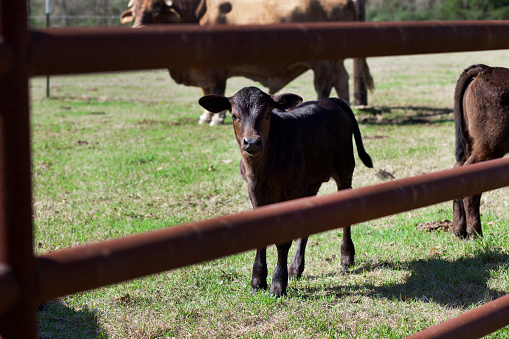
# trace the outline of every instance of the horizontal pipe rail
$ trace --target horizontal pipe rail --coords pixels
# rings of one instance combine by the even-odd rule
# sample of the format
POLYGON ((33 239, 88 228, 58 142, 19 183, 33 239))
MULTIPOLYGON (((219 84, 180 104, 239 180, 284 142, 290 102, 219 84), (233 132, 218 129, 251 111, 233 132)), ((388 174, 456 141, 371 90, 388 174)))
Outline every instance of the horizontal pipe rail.
POLYGON ((509 294, 502 297, 464 313, 457 317, 448 320, 442 323, 424 330, 406 338, 409 339, 426 339, 430 338, 439 339, 460 338, 464 339, 473 338, 481 338, 506 326, 509 324, 509 294))
POLYGON ((196 25, 171 25, 149 26, 137 29, 128 28, 76 29, 50 29, 30 32, 30 75, 67 74, 165 68, 174 69, 260 63, 288 63, 304 61, 358 57, 399 55, 509 49, 509 21, 438 21, 434 22, 404 22, 308 23, 253 26, 241 26, 221 25, 204 27, 196 25), (260 52, 260 48, 271 53, 260 52))
POLYGON ((438 172, 340 192, 324 196, 300 199, 267 206, 255 210, 108 241, 82 247, 67 249, 42 255, 36 259, 40 302, 58 297, 138 277, 205 261, 276 243, 283 243, 296 238, 382 217, 498 188, 509 185, 509 157, 438 172))
MULTIPOLYGON (((292 24, 273 26, 231 26, 199 27, 195 26, 151 27, 137 30, 125 29, 51 30, 30 32, 30 75, 64 74, 163 68, 212 67, 226 65, 264 63, 279 63, 355 57, 401 55, 504 49, 509 48, 509 41, 505 38, 509 32, 509 23, 502 21, 484 22, 459 22, 292 24), (272 53, 259 53, 259 46, 263 46, 272 53)), ((60 296, 199 262, 302 236, 377 218, 508 185, 509 161, 503 159, 480 164, 343 192, 324 197, 303 199, 262 208, 258 210, 105 242, 85 247, 65 250, 37 257, 40 302, 60 296), (260 232, 261 224, 268 226, 268 231, 260 232), (480 169, 481 174, 474 173, 474 168, 480 169), (283 220, 292 226, 283 226, 283 220)), ((506 313, 507 303, 504 297, 465 314, 421 333, 432 334, 436 337, 451 335, 471 337, 478 336, 480 332, 469 331, 469 326, 488 327, 491 332, 509 323, 506 313), (453 329, 453 323, 458 324, 469 317, 475 322, 461 329, 453 329), (482 319, 482 313, 491 313, 497 320, 482 319)), ((4 47, 0 44, 0 74, 9 68, 9 61, 4 47)), ((3 274, 0 278, 0 285, 8 281, 3 274)))

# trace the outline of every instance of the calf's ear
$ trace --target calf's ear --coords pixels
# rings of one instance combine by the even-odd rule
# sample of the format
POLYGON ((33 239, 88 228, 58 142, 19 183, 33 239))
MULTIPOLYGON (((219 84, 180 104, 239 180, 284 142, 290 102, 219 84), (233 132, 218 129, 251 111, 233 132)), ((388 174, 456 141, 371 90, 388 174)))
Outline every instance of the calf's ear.
POLYGON ((218 95, 208 95, 201 97, 199 100, 199 104, 204 108, 209 111, 214 113, 218 113, 222 111, 227 110, 231 111, 231 104, 228 98, 218 95))
POLYGON ((278 95, 272 96, 272 98, 275 103, 275 108, 277 108, 281 110, 289 110, 294 108, 303 102, 303 98, 295 94, 287 93, 286 93, 278 95))

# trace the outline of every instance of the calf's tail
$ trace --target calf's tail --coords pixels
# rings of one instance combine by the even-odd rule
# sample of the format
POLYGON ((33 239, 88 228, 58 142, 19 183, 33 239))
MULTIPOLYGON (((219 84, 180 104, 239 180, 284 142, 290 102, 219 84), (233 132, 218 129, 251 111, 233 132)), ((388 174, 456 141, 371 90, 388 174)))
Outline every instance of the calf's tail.
POLYGON ((460 76, 457 82, 454 95, 454 109, 455 131, 456 142, 455 149, 455 158, 458 163, 464 156, 466 149, 466 132, 467 134, 465 123, 463 105, 463 100, 465 92, 470 84, 478 75, 478 74, 490 66, 479 64, 466 68, 460 76))
POLYGON ((350 107, 347 103, 342 100, 335 98, 329 98, 339 106, 347 113, 351 120, 352 124, 354 139, 356 144, 359 157, 366 167, 373 168, 372 160, 368 153, 365 151, 361 135, 357 121, 350 107))

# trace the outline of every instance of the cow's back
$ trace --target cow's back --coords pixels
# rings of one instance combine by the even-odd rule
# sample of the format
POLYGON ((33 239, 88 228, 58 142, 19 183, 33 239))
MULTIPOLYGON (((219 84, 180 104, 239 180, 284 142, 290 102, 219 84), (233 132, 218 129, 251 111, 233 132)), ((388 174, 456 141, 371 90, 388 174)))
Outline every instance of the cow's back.
POLYGON ((203 0, 206 4, 206 11, 200 21, 201 25, 230 24, 240 25, 243 24, 267 24, 297 22, 351 21, 357 20, 355 3, 351 0, 244 0, 233 0, 227 2, 223 0, 203 0))

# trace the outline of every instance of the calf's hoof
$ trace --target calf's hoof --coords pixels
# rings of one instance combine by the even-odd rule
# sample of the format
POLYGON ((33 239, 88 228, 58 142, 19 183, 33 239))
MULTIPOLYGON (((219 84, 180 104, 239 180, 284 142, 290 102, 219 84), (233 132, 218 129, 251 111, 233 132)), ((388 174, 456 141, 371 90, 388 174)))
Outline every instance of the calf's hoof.
POLYGON ((253 293, 255 293, 259 290, 266 290, 268 286, 266 282, 266 281, 261 280, 259 279, 253 278, 251 282, 251 289, 253 293))
POLYGON ((341 265, 343 269, 347 269, 353 266, 354 264, 354 258, 352 257, 346 256, 342 256, 341 259, 341 265))
POLYGON ((464 231, 458 231, 454 230, 453 233, 454 231, 455 236, 459 239, 463 240, 467 238, 467 233, 464 231))
POLYGON ((286 288, 282 286, 279 284, 272 284, 269 292, 272 297, 278 298, 283 296, 286 295, 286 288))
POLYGON ((255 294, 260 290, 258 287, 251 287, 251 291, 254 295, 255 294))
POLYGON ((302 274, 295 271, 289 271, 289 278, 296 279, 300 279, 302 276, 302 274))
POLYGON ((302 273, 297 267, 291 266, 290 266, 288 270, 289 277, 300 279, 302 275, 302 273))
POLYGON ((479 232, 471 231, 467 233, 468 235, 468 239, 473 240, 477 239, 478 238, 483 236, 482 233, 482 231, 479 232))

